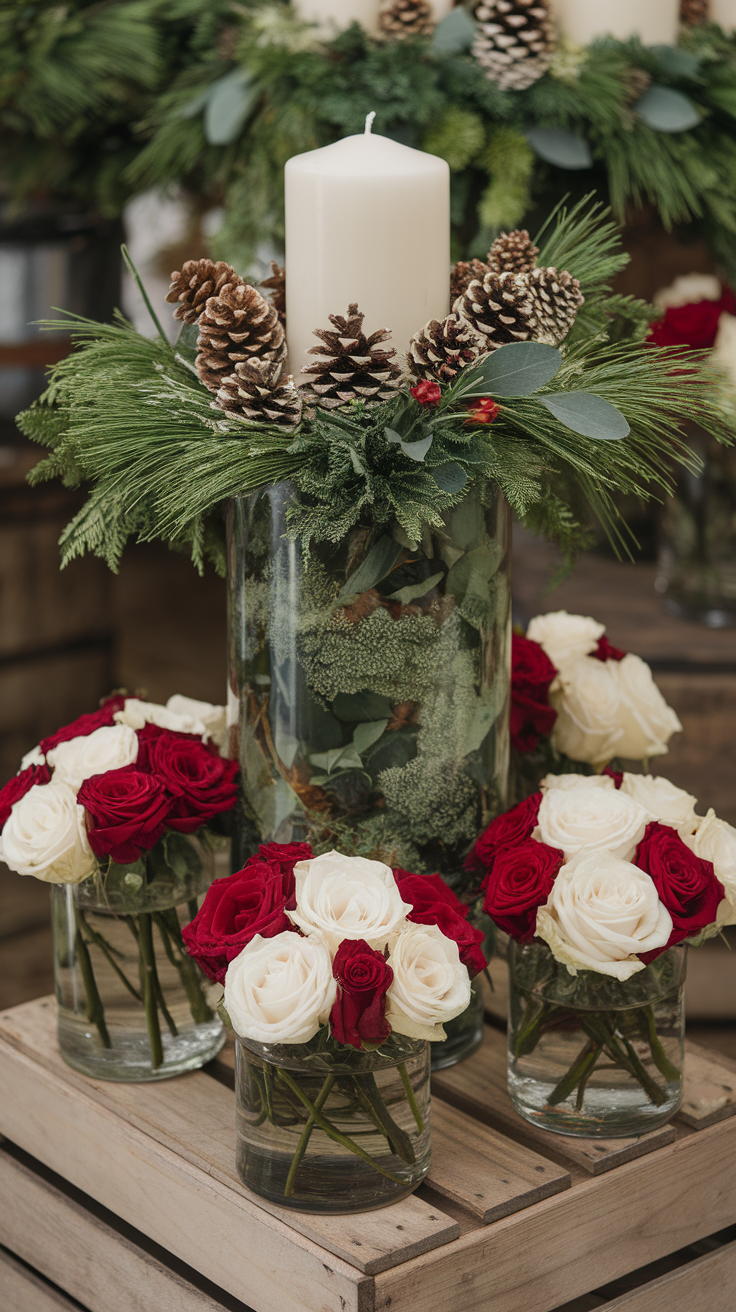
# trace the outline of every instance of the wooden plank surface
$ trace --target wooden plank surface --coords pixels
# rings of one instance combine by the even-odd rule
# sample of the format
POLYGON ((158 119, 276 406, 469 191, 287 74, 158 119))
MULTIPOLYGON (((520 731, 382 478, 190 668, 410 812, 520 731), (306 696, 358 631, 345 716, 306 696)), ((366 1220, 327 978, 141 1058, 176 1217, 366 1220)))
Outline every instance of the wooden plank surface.
POLYGON ((688 1264, 600 1306, 600 1312, 732 1312, 736 1304, 736 1242, 726 1245, 688 1264))
POLYGON ((222 1312, 222 1303, 209 1297, 75 1200, 45 1180, 31 1168, 0 1148, 0 1241, 25 1262, 84 1305, 91 1312, 179 1312, 222 1312))
POLYGON ((0 1287, 2 1287, 2 1305, 9 1312, 78 1312, 78 1305, 74 1303, 61 1292, 52 1288, 43 1280, 26 1269, 10 1255, 0 1250, 0 1287))
POLYGON ((436 1095, 476 1118, 513 1137, 529 1144, 543 1155, 567 1162, 595 1176, 671 1143, 677 1134, 671 1123, 642 1137, 626 1139, 585 1139, 555 1134, 523 1121, 514 1110, 506 1085, 506 1037, 487 1025, 483 1045, 473 1056, 458 1065, 439 1072, 433 1077, 432 1086, 436 1095))
MULTIPOLYGON (((700 1129, 736 1114, 736 1064, 727 1057, 686 1040, 684 1099, 678 1117, 681 1122, 695 1129, 700 1129)), ((736 1295, 734 1301, 736 1307, 736 1295)))
POLYGON ((432 1104, 432 1161, 426 1183, 442 1195, 447 1196, 488 1224, 570 1187, 570 1173, 436 1098, 432 1104))

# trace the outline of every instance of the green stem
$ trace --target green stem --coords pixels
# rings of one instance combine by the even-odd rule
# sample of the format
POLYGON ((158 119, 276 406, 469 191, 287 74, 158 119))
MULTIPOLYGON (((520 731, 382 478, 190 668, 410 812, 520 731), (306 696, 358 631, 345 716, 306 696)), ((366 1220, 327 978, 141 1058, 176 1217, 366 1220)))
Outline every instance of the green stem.
POLYGON ((78 916, 80 925, 89 936, 91 942, 98 947, 121 982, 138 1003, 142 1002, 141 994, 136 990, 111 954, 115 950, 87 921, 83 912, 79 909, 78 916))
POLYGON ((127 268, 137 285, 148 311, 162 341, 168 345, 168 340, 155 313, 145 288, 136 268, 129 253, 127 246, 124 243, 121 247, 121 252, 127 268))
POLYGON ((279 1068, 277 1073, 279 1078, 291 1089, 303 1104, 314 1119, 315 1123, 326 1133, 328 1137, 339 1144, 348 1151, 358 1156, 385 1177, 397 1184, 404 1186, 406 1182, 390 1172, 366 1152, 363 1148, 341 1132, 325 1118, 299 1086, 287 1070, 279 1068))
POLYGON ((420 1133, 424 1132, 424 1122, 418 1105, 416 1100, 409 1076, 403 1063, 398 1065, 398 1071, 404 1088, 408 1103, 414 1117, 415 1122, 420 1133))
POLYGON ((601 1069, 597 1064, 601 1051, 599 1050, 595 1060, 591 1063, 579 1082, 576 1097, 576 1111, 579 1112, 583 1110, 584 1098, 588 1083, 595 1069, 601 1069))
POLYGON ((154 976, 155 969, 151 915, 147 913, 140 913, 138 920, 139 963, 141 987, 151 1054, 152 1069, 157 1069, 163 1064, 163 1049, 158 1015, 154 976))
POLYGON ((534 1050, 539 1039, 542 1025, 553 1009, 552 1004, 545 1002, 534 1002, 530 999, 524 1021, 517 1035, 514 1047, 515 1057, 526 1056, 534 1050))
MULTIPOLYGON (((312 1114, 310 1113, 299 1140, 290 1168, 284 1188, 284 1197, 291 1197, 294 1191, 296 1173, 305 1153, 316 1122, 312 1114)), ((329 1096, 335 1081, 335 1075, 328 1075, 315 1100, 314 1106, 317 1112, 321 1112, 329 1096)))
POLYGON ((176 911, 171 908, 166 911, 154 912, 153 917, 161 935, 165 950, 172 965, 176 968, 187 996, 193 1020, 197 1023, 206 1023, 212 1020, 214 1014, 203 995, 202 988, 203 976, 194 962, 186 953, 181 936, 181 932, 176 911))
POLYGON ((416 1158, 410 1136, 394 1121, 382 1097, 374 1076, 372 1073, 363 1075, 357 1074, 353 1076, 356 1086, 362 1089, 375 1113, 378 1120, 394 1147, 394 1152, 408 1165, 415 1165, 416 1158))
POLYGON ((681 1072, 670 1060, 659 1038, 656 1028, 656 1022, 652 1006, 649 1005, 638 1012, 644 1035, 648 1042, 654 1062, 660 1072, 668 1082, 677 1082, 681 1077, 681 1072))
POLYGON ((76 945, 76 951, 86 995, 86 1009, 87 1019, 96 1026, 102 1043, 103 1047, 110 1049, 112 1045, 105 1021, 104 1008, 97 986, 87 946, 82 936, 80 928, 77 927, 75 939, 76 945))
POLYGON ((547 1100, 549 1106, 554 1107, 568 1098, 584 1078, 591 1072, 601 1050, 600 1045, 590 1039, 585 1045, 574 1062, 565 1075, 558 1083, 547 1100))

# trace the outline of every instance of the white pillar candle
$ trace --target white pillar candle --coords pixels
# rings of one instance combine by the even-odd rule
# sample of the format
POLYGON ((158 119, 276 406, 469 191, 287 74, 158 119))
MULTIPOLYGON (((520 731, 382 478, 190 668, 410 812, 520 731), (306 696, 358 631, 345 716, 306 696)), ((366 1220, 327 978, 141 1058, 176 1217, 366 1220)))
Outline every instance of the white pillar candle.
POLYGON ((709 16, 712 21, 718 23, 725 31, 730 31, 736 28, 736 0, 710 0, 710 11, 709 16))
POLYGON ((635 35, 646 45, 676 43, 679 26, 680 0, 554 0, 554 9, 562 35, 582 45, 587 45, 597 37, 609 35, 623 41, 635 35))
POLYGON ((365 315, 364 330, 368 334, 382 328, 389 329, 401 365, 411 336, 431 318, 444 318, 449 309, 450 229, 449 198, 449 169, 445 161, 370 132, 370 115, 365 134, 350 136, 329 146, 291 158, 285 167, 287 333, 291 371, 297 376, 304 365, 314 361, 308 349, 318 344, 314 328, 330 328, 328 314, 346 315, 349 303, 356 302, 365 315))
POLYGON ((374 33, 378 30, 378 18, 380 7, 380 0, 293 0, 293 6, 300 17, 305 21, 316 23, 323 29, 328 30, 333 26, 341 30, 345 29, 356 20, 366 31, 374 33))

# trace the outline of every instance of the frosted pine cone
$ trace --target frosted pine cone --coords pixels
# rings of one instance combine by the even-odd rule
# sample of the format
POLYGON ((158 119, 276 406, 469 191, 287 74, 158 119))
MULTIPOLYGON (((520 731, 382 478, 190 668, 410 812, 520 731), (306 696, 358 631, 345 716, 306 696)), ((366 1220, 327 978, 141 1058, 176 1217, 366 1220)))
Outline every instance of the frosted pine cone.
POLYGON ((681 20, 683 24, 690 25, 694 25, 707 22, 709 18, 710 8, 709 0, 681 0, 681 20))
POLYGON ((208 259, 203 259, 198 261, 188 260, 179 271, 172 272, 170 286, 166 298, 167 302, 176 303, 174 317, 193 325, 204 310, 206 302, 211 296, 219 296, 226 285, 238 286, 243 284, 243 280, 228 263, 220 261, 216 263, 208 259))
POLYGON ((429 35, 435 28, 432 6, 425 0, 390 0, 381 11, 379 18, 379 27, 383 34, 399 40, 407 36, 429 35))
POLYGON ((271 301, 278 314, 281 323, 285 327, 286 322, 285 269, 272 260, 270 264, 271 268, 271 275, 260 283, 261 288, 271 291, 271 301))
POLYGON ((357 399, 372 403, 389 400, 394 396, 401 377, 401 370, 395 362, 396 350, 384 350, 380 344, 390 338, 389 330, 381 329, 366 337, 362 328, 364 316, 358 309, 357 302, 349 306, 347 316, 329 315, 334 330, 316 329, 314 334, 321 339, 322 345, 310 348, 310 353, 323 357, 312 365, 303 366, 301 373, 311 376, 312 381, 305 385, 322 408, 336 408, 357 399))
POLYGON ((523 90, 529 87, 548 70, 554 39, 554 31, 547 0, 482 0, 475 8, 474 15, 478 24, 478 32, 472 48, 473 55, 486 72, 489 79, 505 90, 523 90))
POLYGON ((539 248, 533 245, 527 230, 516 230, 510 233, 501 233, 493 243, 487 257, 488 268, 495 273, 511 272, 520 274, 529 272, 536 267, 539 248))
POLYGON ((198 352, 196 363, 200 378, 211 391, 217 392, 222 378, 231 373, 237 363, 257 357, 281 363, 286 353, 286 344, 284 330, 275 308, 265 300, 255 288, 242 282, 234 287, 231 283, 224 287, 220 295, 209 298, 199 320, 198 352))
POLYGON ((442 321, 432 320, 418 333, 411 337, 407 359, 408 369, 415 377, 445 383, 451 382, 462 369, 472 364, 487 350, 484 337, 467 321, 452 313, 442 321))
POLYGON ((525 278, 512 273, 495 274, 490 272, 481 280, 473 280, 464 294, 454 303, 454 312, 470 322, 473 328, 484 336, 487 352, 509 342, 530 340, 535 337, 536 324, 532 294, 525 278))
POLYGON ((452 266, 450 284, 450 305, 454 305, 458 297, 464 294, 473 279, 482 280, 489 270, 489 266, 481 260, 475 258, 468 261, 461 261, 452 266))
POLYGON ((279 383, 281 363, 256 358, 236 364, 234 371, 222 379, 216 398, 216 403, 228 416, 248 422, 267 424, 291 430, 300 424, 302 413, 302 397, 290 374, 284 383, 279 383))
POLYGON ((528 284, 531 294, 534 318, 537 326, 534 335, 536 340, 556 345, 563 341, 573 326, 578 310, 584 302, 579 281, 566 271, 559 272, 553 268, 536 268, 528 276, 528 284))

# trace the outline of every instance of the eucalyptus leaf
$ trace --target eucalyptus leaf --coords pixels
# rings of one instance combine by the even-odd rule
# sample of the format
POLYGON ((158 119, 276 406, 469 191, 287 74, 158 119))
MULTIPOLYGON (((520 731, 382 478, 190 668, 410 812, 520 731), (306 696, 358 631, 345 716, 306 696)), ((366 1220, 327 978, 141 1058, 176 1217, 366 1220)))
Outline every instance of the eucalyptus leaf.
POLYGON ((662 71, 670 76, 696 78, 700 71, 702 60, 700 56, 677 47, 662 45, 657 45, 649 48, 651 53, 656 54, 662 71))
POLYGON ((396 431, 389 428, 385 428, 384 432, 387 441, 393 444, 397 444, 406 455, 418 462, 423 462, 433 440, 433 434, 412 443, 406 443, 396 431))
POLYGON ((185 835, 169 830, 163 836, 162 843, 167 863, 178 879, 183 879, 189 876, 196 876, 201 872, 202 864, 200 856, 185 835))
POLYGON ((176 340, 176 352, 194 364, 197 354, 197 343, 199 335, 199 328, 197 324, 183 323, 182 327, 176 340))
POLYGON ((380 738, 384 732, 388 723, 388 719, 383 719, 377 722, 360 724, 356 726, 353 736, 353 745, 356 751, 360 756, 380 738))
POLYGON ((212 87, 205 107, 204 120, 204 133, 209 145, 227 145, 235 139, 256 99, 257 91, 244 70, 238 69, 217 80, 212 87))
POLYGON ((431 470, 432 476, 441 490, 451 495, 455 495, 462 490, 468 480, 468 474, 457 462, 449 462, 431 470))
POLYGON ((432 39, 432 50, 438 54, 456 54, 470 49, 477 34, 477 25, 466 9, 461 6, 452 10, 436 27, 432 39))
POLYGON ((209 99, 213 87, 209 86, 188 101, 179 109, 179 117, 186 119, 194 117, 204 109, 209 99))
POLYGON ((338 604, 342 602, 346 597, 368 591, 389 574, 399 558, 403 549, 402 545, 387 535, 382 535, 372 547, 363 561, 348 578, 337 599, 338 604))
POLYGON ((567 129, 561 128, 547 128, 537 127, 527 131, 526 136, 535 153, 546 162, 568 170, 579 170, 592 167, 593 159, 589 144, 584 137, 567 129))
POLYGON ((374 721, 391 716, 391 704, 388 698, 367 690, 354 694, 339 693, 332 703, 332 711, 339 720, 346 722, 359 722, 374 721))
POLYGON ((584 436, 600 440, 621 440, 629 434, 630 428, 625 416, 609 402, 594 394, 581 392, 569 392, 543 396, 538 399, 565 427, 584 436))
POLYGON ((662 133, 678 133, 692 129, 700 124, 700 114, 690 99, 682 93, 669 87, 652 84, 631 108, 647 126, 662 133))
MULTIPOLYGON (((310 763, 317 766, 330 774, 338 763, 345 749, 340 746, 323 753, 317 753, 310 755, 309 759, 310 763)), ((352 744, 350 746, 352 750, 352 744)))
POLYGON ((287 769, 291 769, 295 758, 299 749, 299 740, 285 732, 277 730, 274 736, 274 744, 280 760, 287 769))
POLYGON ((397 601, 406 606, 416 599, 425 595, 441 581, 444 575, 443 570, 417 583, 405 586, 390 594, 388 599, 397 601))
POLYGON ((562 363, 562 356, 557 348, 539 342, 517 342, 503 345, 486 357, 480 365, 473 369, 467 380, 468 387, 462 386, 462 398, 474 396, 519 397, 533 394, 555 377, 562 363))

